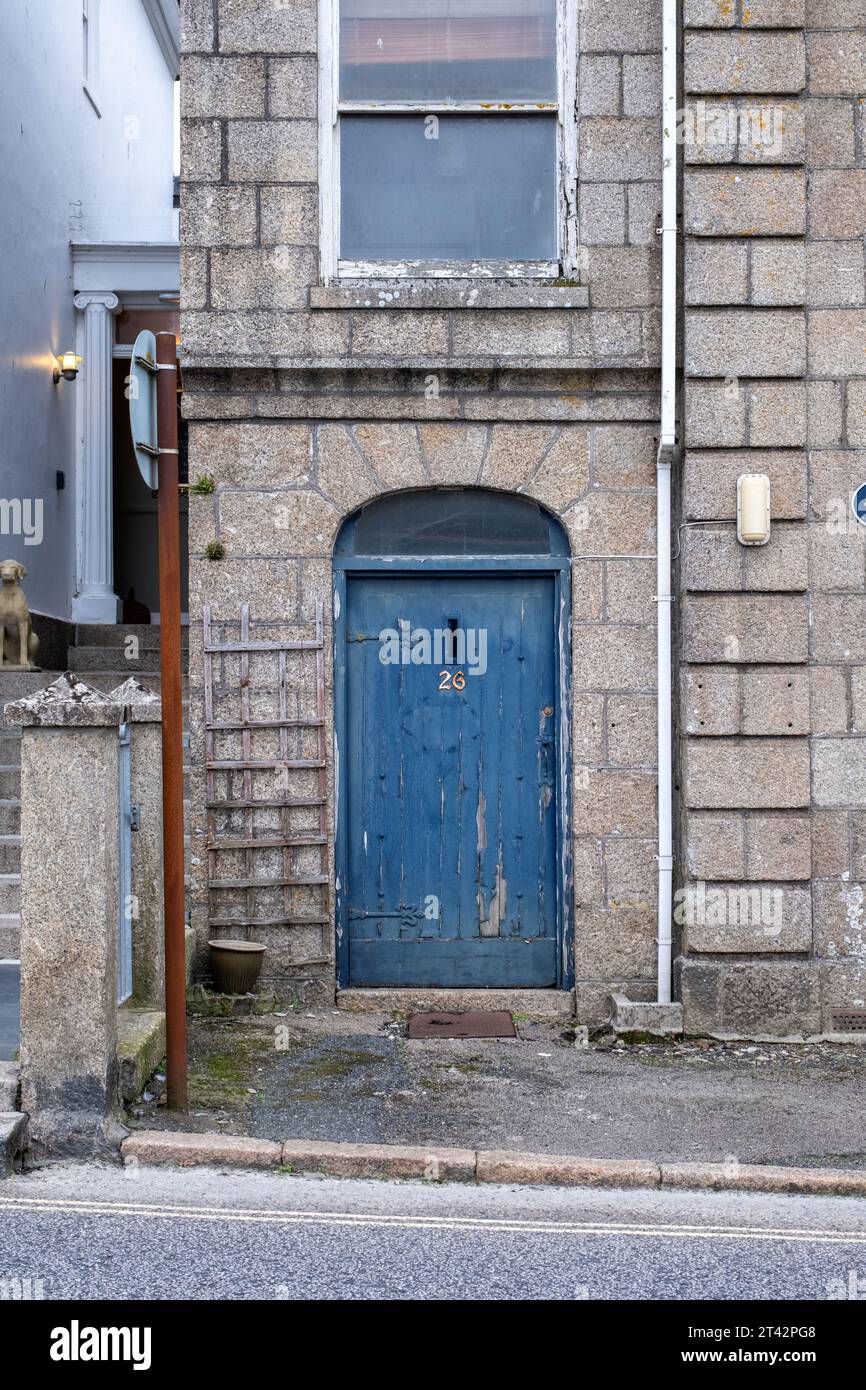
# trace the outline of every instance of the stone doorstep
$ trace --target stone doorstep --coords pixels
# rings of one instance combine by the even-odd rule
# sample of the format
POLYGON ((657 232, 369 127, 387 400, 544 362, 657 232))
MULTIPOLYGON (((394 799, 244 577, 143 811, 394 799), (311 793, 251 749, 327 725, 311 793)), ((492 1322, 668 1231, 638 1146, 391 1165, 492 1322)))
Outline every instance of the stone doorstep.
POLYGON ((20 914, 16 913, 12 914, 0 914, 0 963, 18 963, 20 955, 20 914))
POLYGON ((223 1134, 139 1131, 122 1141, 121 1154, 125 1165, 224 1166, 252 1169, 281 1169, 297 1173, 313 1172, 344 1178, 410 1179, 575 1187, 627 1187, 729 1190, 787 1194, 866 1196, 866 1171, 835 1169, 803 1169, 785 1166, 697 1163, 659 1164, 646 1160, 596 1159, 567 1155, 525 1153, 516 1151, 482 1151, 444 1146, 375 1145, 298 1140, 279 1142, 223 1134))
POLYGON ((20 1091, 20 1068, 17 1062, 0 1060, 0 1113, 10 1113, 18 1110, 20 1091))
POLYGON ((128 1104, 140 1096, 148 1079, 156 1069, 165 1054, 165 1016, 163 1012, 124 1004, 117 1011, 117 1054, 119 1074, 119 1087, 122 1100, 128 1104))
POLYGON ((0 1179, 8 1177, 18 1168, 23 1166, 24 1153, 27 1146, 28 1116, 20 1112, 0 1112, 0 1179))
POLYGON ((574 991, 547 989, 462 989, 401 987, 397 988, 346 988, 337 991, 337 1007, 348 1012, 371 1013, 453 1012, 502 1010, 529 1018, 570 1021, 574 1015, 574 991))

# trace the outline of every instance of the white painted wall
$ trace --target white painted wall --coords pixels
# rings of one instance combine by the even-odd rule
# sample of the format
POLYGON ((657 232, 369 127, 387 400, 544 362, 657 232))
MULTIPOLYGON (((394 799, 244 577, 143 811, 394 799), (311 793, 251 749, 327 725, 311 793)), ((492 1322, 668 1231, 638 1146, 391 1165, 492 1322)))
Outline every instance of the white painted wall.
POLYGON ((3 516, 0 510, 0 558, 20 558, 29 569, 26 590, 33 610, 65 618, 69 616, 75 564, 76 397, 82 382, 52 384, 52 355, 76 346, 70 242, 165 242, 175 238, 175 218, 172 210, 173 78, 153 31, 143 0, 99 0, 99 73, 94 92, 99 114, 83 88, 82 0, 1 0, 0 15, 3 97, 0 107, 0 459, 0 498, 42 499, 44 535, 41 545, 26 545, 22 536, 2 534, 3 516), (66 491, 56 491, 56 471, 66 472, 66 491))

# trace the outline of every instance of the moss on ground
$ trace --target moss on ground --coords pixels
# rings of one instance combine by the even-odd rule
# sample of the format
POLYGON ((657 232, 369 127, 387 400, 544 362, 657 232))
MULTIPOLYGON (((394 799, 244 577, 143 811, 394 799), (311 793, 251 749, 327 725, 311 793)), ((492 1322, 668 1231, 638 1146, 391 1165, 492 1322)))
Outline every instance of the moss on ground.
POLYGON ((383 1059, 379 1054, 363 1049, 342 1048, 335 1050, 296 1059, 290 1070, 280 1081, 291 1100, 314 1101, 326 1098, 328 1083, 335 1079, 349 1076, 355 1069, 381 1065, 383 1059))
POLYGON ((189 1078, 189 1103, 191 1108, 209 1109, 241 1104, 249 1104, 258 1090, 255 1067, 273 1048, 268 1037, 250 1033, 238 1033, 236 1024, 229 1028, 197 1029, 191 1040, 189 1078))

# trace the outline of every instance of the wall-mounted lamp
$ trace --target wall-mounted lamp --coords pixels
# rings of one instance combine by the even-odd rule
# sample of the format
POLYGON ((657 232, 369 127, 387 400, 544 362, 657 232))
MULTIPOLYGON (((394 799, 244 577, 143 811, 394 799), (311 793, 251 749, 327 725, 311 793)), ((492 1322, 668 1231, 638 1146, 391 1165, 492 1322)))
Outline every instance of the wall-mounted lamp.
POLYGON ((56 361, 53 376, 55 386, 63 379, 74 382, 78 374, 80 364, 83 359, 73 352, 64 352, 56 361))

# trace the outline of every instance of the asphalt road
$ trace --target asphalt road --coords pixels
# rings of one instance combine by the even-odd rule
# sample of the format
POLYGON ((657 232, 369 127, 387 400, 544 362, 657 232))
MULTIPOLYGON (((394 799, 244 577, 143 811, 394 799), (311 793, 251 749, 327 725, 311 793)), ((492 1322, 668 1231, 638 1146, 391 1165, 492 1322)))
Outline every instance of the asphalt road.
POLYGON ((327 1180, 275 1174, 63 1166, 12 1179, 0 1187, 0 1280, 40 1279, 45 1299, 174 1300, 389 1300, 401 1298, 432 1300, 759 1299, 824 1301, 861 1286, 866 1296, 866 1202, 851 1199, 636 1191, 579 1191, 327 1180))

